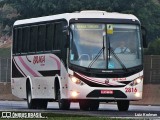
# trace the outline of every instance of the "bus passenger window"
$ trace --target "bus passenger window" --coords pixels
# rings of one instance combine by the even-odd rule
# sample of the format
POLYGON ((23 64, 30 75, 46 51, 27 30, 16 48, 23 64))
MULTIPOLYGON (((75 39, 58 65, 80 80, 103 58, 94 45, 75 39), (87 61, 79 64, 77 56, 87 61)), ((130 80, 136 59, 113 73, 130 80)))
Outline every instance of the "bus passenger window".
POLYGON ((54 43, 53 47, 54 45, 53 49, 55 50, 59 50, 61 46, 62 38, 63 35, 62 30, 62 23, 57 23, 55 27, 56 31, 55 32, 55 37, 54 41, 55 39, 54 43))
POLYGON ((30 40, 29 44, 30 42, 29 48, 29 52, 36 52, 37 43, 36 45, 37 41, 38 29, 38 27, 37 26, 33 26, 32 28, 31 26, 30 33, 30 40))
POLYGON ((17 37, 18 33, 18 30, 16 29, 14 29, 13 34, 14 34, 13 39, 14 39, 13 42, 13 54, 16 54, 17 50, 17 39, 18 35, 17 37))
POLYGON ((22 50, 23 54, 24 53, 28 52, 28 45, 30 37, 30 33, 28 32, 30 32, 30 28, 28 27, 26 27, 22 29, 23 33, 23 40, 22 47, 23 45, 22 50))
POLYGON ((37 47, 37 51, 44 51, 45 44, 46 34, 46 26, 45 25, 41 25, 40 27, 39 25, 38 34, 37 47))
POLYGON ((22 28, 18 28, 18 35, 17 38, 18 36, 17 42, 17 46, 18 44, 17 48, 17 52, 20 53, 21 53, 22 47, 22 28))
POLYGON ((48 51, 53 49, 53 45, 54 35, 54 24, 48 24, 46 27, 46 37, 45 46, 45 50, 48 51))

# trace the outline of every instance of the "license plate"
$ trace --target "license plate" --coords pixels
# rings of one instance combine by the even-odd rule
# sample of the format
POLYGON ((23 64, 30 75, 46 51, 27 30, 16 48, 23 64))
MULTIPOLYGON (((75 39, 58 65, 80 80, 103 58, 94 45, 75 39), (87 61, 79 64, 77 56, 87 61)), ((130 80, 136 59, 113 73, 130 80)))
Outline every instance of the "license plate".
POLYGON ((113 90, 101 90, 101 94, 113 94, 113 90))

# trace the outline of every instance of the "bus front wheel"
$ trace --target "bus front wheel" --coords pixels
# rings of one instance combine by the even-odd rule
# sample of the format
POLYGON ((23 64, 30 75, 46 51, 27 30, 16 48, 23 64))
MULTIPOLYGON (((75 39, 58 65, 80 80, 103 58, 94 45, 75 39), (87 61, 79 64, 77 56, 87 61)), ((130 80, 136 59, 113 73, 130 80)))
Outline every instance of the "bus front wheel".
POLYGON ((90 104, 90 110, 93 111, 97 111, 99 108, 99 102, 97 101, 91 101, 90 104))
POLYGON ((87 110, 93 111, 97 111, 99 107, 99 102, 98 101, 88 100, 81 100, 80 102, 79 100, 79 105, 81 110, 86 110, 89 111, 87 110))
POLYGON ((88 111, 90 106, 89 105, 89 101, 87 100, 81 100, 80 102, 79 100, 79 105, 81 110, 83 110, 88 111))
POLYGON ((58 89, 57 93, 58 91, 57 95, 58 101, 59 109, 63 110, 67 110, 70 109, 70 101, 68 100, 61 99, 61 95, 60 90, 61 89, 58 89))
POLYGON ((129 107, 130 102, 128 101, 130 100, 118 100, 117 102, 118 110, 121 111, 127 111, 129 107))

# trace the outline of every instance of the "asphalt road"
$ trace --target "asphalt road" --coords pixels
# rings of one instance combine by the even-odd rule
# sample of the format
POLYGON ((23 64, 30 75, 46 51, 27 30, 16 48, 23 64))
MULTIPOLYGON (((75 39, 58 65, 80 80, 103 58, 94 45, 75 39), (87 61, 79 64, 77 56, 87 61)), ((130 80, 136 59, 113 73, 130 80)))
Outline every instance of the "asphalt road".
POLYGON ((136 105, 130 105, 129 110, 126 112, 119 112, 116 104, 111 104, 101 103, 98 111, 83 111, 79 109, 79 104, 77 103, 72 103, 71 105, 71 109, 69 110, 59 110, 58 107, 58 103, 54 102, 49 102, 47 110, 31 110, 27 108, 27 102, 25 101, 0 101, 0 111, 2 112, 6 111, 26 112, 33 112, 50 113, 57 113, 68 114, 85 115, 93 116, 108 117, 126 117, 130 118, 134 117, 138 117, 142 118, 142 117, 152 118, 156 120, 160 120, 160 106, 154 106, 148 105, 150 106, 136 105))

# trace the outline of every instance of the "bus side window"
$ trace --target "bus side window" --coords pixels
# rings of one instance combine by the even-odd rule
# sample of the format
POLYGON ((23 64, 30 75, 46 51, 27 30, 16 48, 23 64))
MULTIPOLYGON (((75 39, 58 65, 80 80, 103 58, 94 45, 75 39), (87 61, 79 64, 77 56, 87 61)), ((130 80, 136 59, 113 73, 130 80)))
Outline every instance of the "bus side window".
POLYGON ((29 47, 29 52, 36 52, 37 48, 36 50, 37 46, 37 41, 38 31, 38 27, 36 26, 32 26, 30 30, 30 39, 29 44, 30 42, 29 47))
POLYGON ((46 25, 40 25, 38 28, 38 33, 37 46, 37 51, 44 51, 45 44, 46 34, 46 25))
POLYGON ((62 23, 56 23, 55 28, 56 32, 55 30, 55 38, 54 41, 55 39, 54 43, 53 48, 55 50, 60 50, 61 48, 62 34, 63 36, 62 31, 62 23))
POLYGON ((18 28, 18 29, 17 33, 18 31, 17 35, 18 33, 17 40, 17 53, 21 53, 22 47, 22 28, 18 28))
POLYGON ((53 45, 54 35, 54 24, 47 24, 46 27, 46 35, 45 48, 46 51, 49 51, 53 49, 53 45))
POLYGON ((28 47, 30 36, 30 28, 29 27, 25 27, 22 29, 23 33, 23 37, 22 50, 23 53, 27 53, 28 51, 28 47))
POLYGON ((18 31, 19 30, 15 29, 13 31, 13 54, 16 54, 17 50, 17 41, 18 37, 17 39, 18 35, 17 37, 18 33, 18 31))

